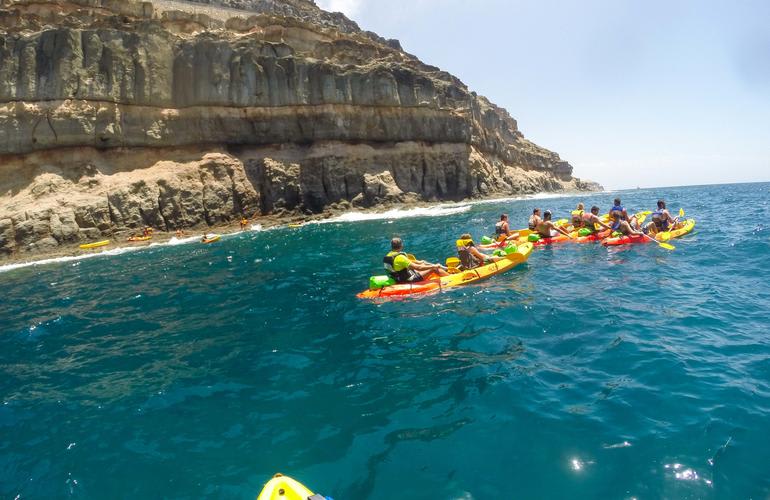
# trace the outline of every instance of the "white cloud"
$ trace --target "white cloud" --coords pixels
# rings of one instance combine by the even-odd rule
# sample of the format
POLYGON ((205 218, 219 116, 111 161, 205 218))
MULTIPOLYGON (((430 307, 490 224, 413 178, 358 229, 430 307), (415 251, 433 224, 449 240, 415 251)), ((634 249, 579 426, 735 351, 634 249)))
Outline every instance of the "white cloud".
POLYGON ((325 10, 333 12, 341 12, 351 18, 357 14, 361 6, 361 0, 317 0, 316 2, 319 7, 325 10))

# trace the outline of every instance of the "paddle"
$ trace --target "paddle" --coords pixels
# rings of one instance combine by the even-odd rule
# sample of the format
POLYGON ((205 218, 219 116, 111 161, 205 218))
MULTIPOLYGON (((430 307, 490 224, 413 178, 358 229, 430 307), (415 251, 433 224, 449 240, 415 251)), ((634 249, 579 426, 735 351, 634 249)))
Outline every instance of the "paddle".
POLYGON ((675 250, 674 246, 657 240, 644 233, 642 233, 643 235, 651 241, 658 244, 661 247, 668 250, 675 250))
POLYGON ((668 250, 675 250, 674 246, 667 243, 665 243, 654 238, 643 232, 642 231, 642 235, 651 241, 658 244, 661 247, 668 250))

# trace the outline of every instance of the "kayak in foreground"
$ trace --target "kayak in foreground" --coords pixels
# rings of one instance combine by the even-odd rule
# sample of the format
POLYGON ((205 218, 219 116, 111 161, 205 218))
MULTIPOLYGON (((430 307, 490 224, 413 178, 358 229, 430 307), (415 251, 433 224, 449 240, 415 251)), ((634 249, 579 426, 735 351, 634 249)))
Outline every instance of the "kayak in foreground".
MULTIPOLYGON (((427 279, 416 283, 394 284, 389 284, 380 288, 371 288, 359 293, 356 297, 370 299, 377 298, 421 294, 433 291, 472 283, 504 272, 526 261, 531 253, 533 245, 529 242, 520 244, 515 251, 505 256, 502 260, 468 270, 462 271, 442 277, 434 274, 429 275, 427 279)), ((374 277, 370 282, 374 286, 375 278, 388 278, 386 277, 374 277)))
POLYGON ((278 473, 265 484, 261 492, 256 500, 333 500, 320 494, 315 494, 299 482, 289 477, 278 473))
MULTIPOLYGON (((654 239, 663 242, 668 241, 673 238, 677 238, 687 234, 693 230, 696 223, 694 219, 688 219, 682 226, 671 231, 662 232, 655 235, 654 239)), ((627 244, 632 244, 651 243, 651 238, 644 236, 633 236, 624 235, 622 236, 608 238, 602 241, 602 245, 609 246, 615 246, 627 244)))
POLYGON ((104 241, 93 242, 95 243, 83 244, 79 245, 79 248, 84 249, 88 249, 95 248, 108 245, 110 242, 110 240, 102 240, 104 241))

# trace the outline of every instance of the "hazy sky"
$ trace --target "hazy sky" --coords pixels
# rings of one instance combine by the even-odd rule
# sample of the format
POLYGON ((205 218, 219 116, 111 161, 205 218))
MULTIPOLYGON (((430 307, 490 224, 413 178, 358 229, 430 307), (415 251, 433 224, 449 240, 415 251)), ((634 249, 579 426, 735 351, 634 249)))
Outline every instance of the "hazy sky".
POLYGON ((770 0, 735 1, 528 0, 316 0, 322 8, 344 12, 358 24, 385 37, 399 39, 406 51, 461 78, 469 87, 510 111, 527 138, 560 154, 575 167, 575 175, 601 182, 608 188, 749 181, 770 181, 770 0))

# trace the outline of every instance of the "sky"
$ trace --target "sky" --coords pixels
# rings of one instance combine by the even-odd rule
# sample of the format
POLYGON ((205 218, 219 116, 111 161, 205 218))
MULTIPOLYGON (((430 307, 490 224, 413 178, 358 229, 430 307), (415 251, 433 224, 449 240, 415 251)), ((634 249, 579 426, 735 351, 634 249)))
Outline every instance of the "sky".
POLYGON ((508 110, 527 139, 556 152, 573 165, 575 176, 600 182, 608 189, 738 182, 770 181, 770 1, 606 0, 315 0, 323 9, 343 12, 362 27, 384 37, 400 39, 404 50, 459 77, 468 87, 508 110))

